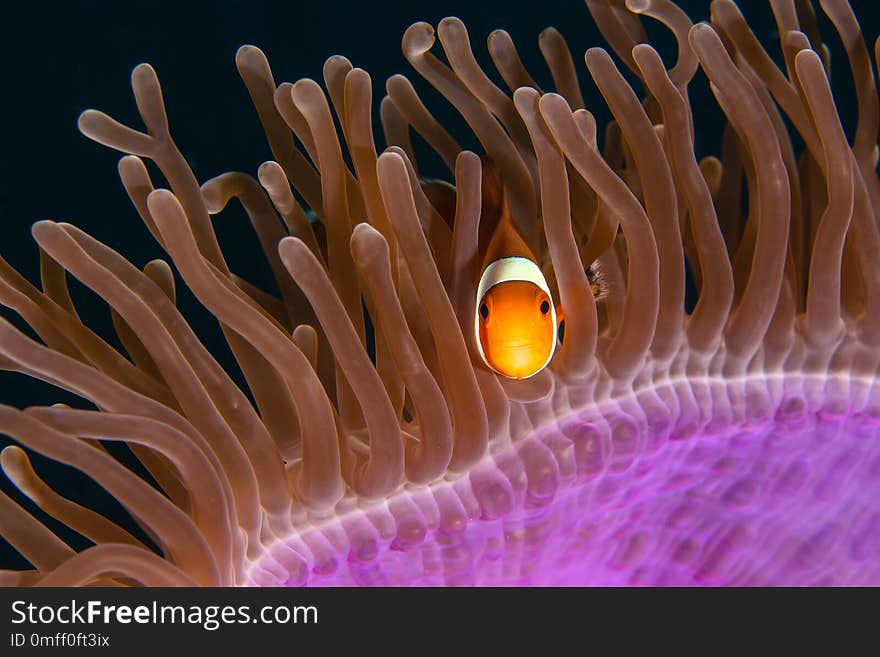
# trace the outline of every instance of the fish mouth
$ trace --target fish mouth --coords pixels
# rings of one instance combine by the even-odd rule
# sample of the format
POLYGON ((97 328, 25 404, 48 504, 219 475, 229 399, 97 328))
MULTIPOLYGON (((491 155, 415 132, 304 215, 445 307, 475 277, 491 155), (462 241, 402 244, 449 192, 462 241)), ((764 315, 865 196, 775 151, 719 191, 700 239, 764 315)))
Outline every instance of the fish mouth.
POLYGON ((540 349, 538 345, 533 341, 525 339, 514 339, 505 341, 502 345, 502 349, 520 352, 525 351, 539 351, 540 349))
POLYGON ((545 360, 549 353, 528 342, 505 342, 495 355, 494 362, 506 376, 512 376, 518 378, 531 375, 542 369, 545 360))

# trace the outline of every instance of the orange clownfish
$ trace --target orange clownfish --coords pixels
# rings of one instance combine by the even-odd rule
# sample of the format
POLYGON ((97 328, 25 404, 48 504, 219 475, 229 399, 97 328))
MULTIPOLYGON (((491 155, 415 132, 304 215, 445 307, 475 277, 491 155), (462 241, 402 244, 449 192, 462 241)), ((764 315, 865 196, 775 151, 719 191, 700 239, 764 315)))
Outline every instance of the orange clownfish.
POLYGON ((534 255, 516 228, 507 207, 497 170, 484 160, 484 175, 483 182, 484 200, 480 231, 488 241, 477 284, 474 326, 476 344, 482 361, 496 373, 512 379, 523 379, 536 375, 550 363, 558 342, 559 324, 562 320, 561 309, 554 306, 551 291, 534 255))

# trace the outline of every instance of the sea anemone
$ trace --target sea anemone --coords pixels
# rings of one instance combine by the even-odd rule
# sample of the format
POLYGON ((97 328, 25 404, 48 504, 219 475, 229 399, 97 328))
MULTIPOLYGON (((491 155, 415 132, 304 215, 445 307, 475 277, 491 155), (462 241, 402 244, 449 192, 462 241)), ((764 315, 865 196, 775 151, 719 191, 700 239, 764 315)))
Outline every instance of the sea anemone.
POLYGON ((714 0, 709 23, 694 23, 670 0, 587 0, 586 6, 614 53, 591 47, 585 65, 614 118, 603 128, 585 105, 574 58, 558 30, 544 30, 539 43, 556 91, 541 90, 504 30, 487 37, 495 80, 480 66, 461 20, 413 24, 402 37, 406 61, 465 119, 483 153, 463 150, 404 75, 390 77, 378 108, 386 149, 375 145, 372 80, 342 56, 326 60, 323 86, 309 79, 278 85, 261 50, 243 45, 235 59, 274 156, 256 174, 226 173, 200 184, 173 138, 157 74, 147 63, 134 68, 131 83, 144 131, 90 109, 78 119, 83 135, 123 153, 118 172, 133 206, 169 258, 138 266, 73 225, 41 220, 32 231, 40 250, 41 290, 0 259, 0 303, 24 320, 0 319, 0 367, 47 382, 81 397, 83 406, 0 407, 0 431, 16 441, 0 454, 2 469, 36 512, 0 492, 0 533, 34 568, 0 572, 6 585, 605 584, 880 584, 880 390, 874 387, 880 356, 880 185, 877 175, 878 102, 872 63, 853 12, 844 0, 819 2, 846 47, 859 113, 851 143, 841 125, 829 82, 830 60, 809 0, 771 1, 782 47, 779 65, 761 46, 732 0, 714 0), (512 220, 540 261, 552 295, 565 312, 561 343, 547 369, 525 380, 506 379, 484 365, 474 343, 475 292, 491 175, 498 175, 512 220), (245 208, 274 275, 278 297, 230 271, 211 219, 235 199, 245 208), (33 468, 28 452, 74 467, 102 486, 134 519, 128 528, 57 492, 33 468), (176 305, 177 276, 217 321, 247 385, 219 364, 176 305), (721 153, 698 158, 689 85, 702 70, 725 120, 721 153), (68 287, 71 276, 109 305, 121 351, 83 324, 68 287), (678 45, 671 68, 646 40, 645 19, 667 27, 678 45), (450 170, 448 182, 421 176, 415 153, 426 144, 450 170), (77 552, 50 527, 59 523, 94 544, 77 552), (159 173, 170 189, 153 187, 159 173))

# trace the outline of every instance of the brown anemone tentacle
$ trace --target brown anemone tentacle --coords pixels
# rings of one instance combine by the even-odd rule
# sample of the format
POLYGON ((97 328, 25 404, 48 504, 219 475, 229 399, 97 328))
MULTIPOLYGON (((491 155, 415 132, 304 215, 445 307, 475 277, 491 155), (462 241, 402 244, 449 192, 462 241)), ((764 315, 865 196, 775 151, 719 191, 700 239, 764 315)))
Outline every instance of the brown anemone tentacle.
MULTIPOLYGON (((285 238, 279 246, 279 253, 285 267, 309 300, 324 330, 339 366, 361 408, 367 431, 368 458, 361 458, 355 451, 343 456, 352 463, 349 484, 360 495, 369 499, 382 498, 397 489, 402 482, 404 465, 403 441, 397 419, 397 414, 387 395, 383 384, 359 340, 353 325, 346 321, 342 304, 323 268, 305 244, 295 238, 285 238)), ((343 444, 342 450, 351 450, 348 444, 343 444)), ((357 427, 344 427, 349 431, 357 427)))
MULTIPOLYGON (((246 174, 231 172, 216 177, 203 184, 202 191, 209 214, 214 215, 222 211, 232 198, 237 198, 241 203, 252 224, 284 301, 285 315, 280 319, 272 312, 273 317, 289 330, 298 317, 302 317, 308 304, 306 300, 289 278, 277 254, 277 244, 286 236, 286 232, 272 209, 264 191, 254 179, 246 174)), ((245 360, 243 371, 248 385, 257 403, 263 422, 282 452, 289 450, 294 446, 297 433, 297 423, 295 411, 289 395, 277 394, 284 386, 284 380, 274 367, 251 353, 239 353, 245 360)), ((234 274, 231 279, 263 308, 267 308, 267 303, 257 299, 255 294, 238 283, 234 274)))
POLYGON ((756 199, 756 238, 751 270, 744 292, 730 318, 725 334, 727 347, 735 354, 746 357, 753 353, 767 329, 772 318, 783 280, 788 241, 790 198, 786 172, 773 126, 751 84, 733 64, 716 32, 708 24, 697 24, 691 31, 691 44, 712 84, 712 89, 732 123, 746 143, 757 172, 756 183, 756 199))
POLYGON ((651 349, 653 357, 663 360, 670 358, 678 349, 683 328, 682 311, 684 304, 684 261, 675 190, 671 168, 658 138, 636 95, 617 69, 607 52, 600 48, 592 48, 584 55, 587 67, 620 126, 624 138, 630 146, 636 168, 641 172, 645 209, 652 225, 660 261, 660 301, 656 329, 651 349))
POLYGON ((825 166, 828 204, 820 221, 813 243, 813 251, 809 269, 805 323, 807 334, 815 344, 825 345, 838 338, 843 328, 840 314, 841 270, 845 239, 853 212, 854 188, 850 149, 835 109, 830 87, 819 56, 811 50, 803 50, 797 56, 795 64, 816 129, 825 150, 825 166))
POLYGON ((331 55, 324 63, 322 71, 326 89, 341 128, 342 133, 347 142, 348 136, 348 129, 347 116, 345 110, 345 80, 349 72, 353 70, 353 65, 349 59, 341 55, 331 55))
POLYGON ((235 500, 236 507, 228 506, 230 521, 239 524, 245 531, 250 530, 248 509, 250 501, 257 507, 255 482, 246 478, 247 472, 242 468, 236 471, 222 466, 214 447, 181 416, 170 409, 121 385, 98 371, 79 362, 36 343, 23 335, 5 321, 0 321, 0 351, 16 370, 66 389, 91 401, 103 411, 134 414, 159 420, 185 435, 202 449, 203 453, 210 459, 216 474, 228 480, 231 491, 227 501, 235 500), (236 509, 242 512, 236 515, 236 509))
MULTIPOLYGON (((876 221, 867 187, 863 175, 854 175, 855 189, 853 216, 851 225, 854 247, 859 260, 858 264, 864 288, 864 300, 862 304, 862 312, 859 318, 861 339, 872 347, 880 344, 880 277, 871 274, 876 262, 880 261, 880 230, 876 221)), ((859 169, 853 153, 854 172, 859 169)))
MULTIPOLYGON (((182 275, 203 303, 220 319, 254 346, 268 362, 274 363, 284 377, 295 404, 299 425, 303 459, 293 475, 293 484, 308 508, 325 509, 335 504, 343 494, 339 459, 338 442, 330 404, 318 379, 304 355, 281 330, 250 305, 237 289, 203 258, 199 255, 194 236, 183 216, 183 209, 172 193, 166 190, 157 190, 147 199, 150 211, 173 253, 182 275)), ((281 515, 290 508, 290 500, 286 498, 287 485, 280 459, 270 453, 265 455, 265 468, 260 480, 266 495, 263 506, 281 515)))
POLYGON ((4 539, 39 571, 51 570, 76 554, 73 550, 41 522, 0 490, 0 530, 4 539))
MULTIPOLYGON (((227 499, 230 527, 240 527, 241 533, 234 537, 233 560, 237 562, 243 557, 244 545, 240 539, 248 537, 251 547, 257 544, 258 503, 256 486, 250 466, 232 468, 222 465, 212 447, 184 418, 167 407, 122 385, 93 368, 36 343, 23 335, 5 321, 0 321, 0 353, 15 370, 71 391, 91 401, 103 411, 115 411, 158 419, 179 431, 200 447, 210 460, 217 476, 228 481, 231 492, 227 499)), ((155 537, 155 533, 145 526, 147 533, 155 537)))
POLYGON ((95 543, 116 542, 141 547, 146 546, 127 531, 109 520, 102 515, 59 494, 36 473, 25 451, 14 445, 9 445, 0 452, 0 464, 4 473, 16 487, 46 513, 95 543))
POLYGON ((550 70, 556 92, 563 96, 574 110, 585 108, 583 98, 577 76, 572 55, 562 34, 555 27, 548 27, 539 34, 539 48, 550 70))
MULTIPOLYGON (((291 86, 291 97, 295 106, 302 115, 314 140, 316 163, 321 175, 322 203, 321 217, 327 232, 328 271, 334 287, 359 338, 361 345, 365 344, 365 329, 361 296, 348 247, 352 225, 347 187, 349 175, 325 94, 317 83, 308 79, 303 79, 291 86)), ((341 373, 337 362, 336 399, 340 415, 348 425, 353 426, 363 422, 360 408, 346 379, 341 373)))
POLYGON ((472 354, 476 354, 473 336, 473 323, 475 300, 474 284, 479 277, 480 258, 478 241, 481 207, 482 163, 475 153, 468 151, 462 151, 456 161, 456 208, 451 256, 450 276, 447 292, 459 322, 459 326, 472 354))
MULTIPOLYGON (((305 242, 318 260, 327 268, 325 253, 319 243, 313 227, 307 215, 295 197, 282 168, 278 163, 270 161, 264 163, 259 167, 258 176, 261 184, 287 227, 288 234, 305 242)), ((326 348, 326 339, 310 305, 306 304, 303 315, 296 319, 310 325, 317 331, 318 345, 316 370, 325 390, 330 391, 335 390, 335 362, 329 349, 326 348)))
MULTIPOLYGON (((584 267, 588 267, 597 261, 609 251, 618 233, 619 222, 615 214, 607 210, 601 199, 569 162, 567 166, 583 188, 588 190, 591 195, 595 197, 595 218, 586 237, 586 241, 581 251, 581 257, 584 267)), ((581 123, 581 129, 592 148, 598 151, 597 128, 594 117, 588 113, 579 113, 578 118, 581 123)), ((615 139, 612 134, 616 135, 619 141, 619 129, 616 122, 612 121, 608 125, 605 142, 605 148, 610 150, 614 148, 615 139)), ((613 166, 614 158, 607 153, 602 154, 609 166, 613 166)))
MULTIPOLYGON (((457 142, 427 108, 407 77, 397 74, 390 77, 385 83, 385 90, 397 111, 428 144, 437 154, 449 170, 453 169, 456 157, 461 149, 457 142)), ((391 141, 388 145, 395 145, 391 141)))
POLYGON ((239 200, 250 221, 286 306, 290 324, 304 314, 306 304, 302 296, 286 275, 277 253, 277 244, 288 234, 274 212, 267 196, 256 180, 247 174, 239 172, 227 172, 209 180, 202 185, 202 191, 209 214, 213 216, 219 214, 233 198, 239 200))
MULTIPOLYGON (((672 32, 677 44, 677 60, 674 66, 668 70, 668 77, 686 100, 687 98, 686 88, 696 73, 699 67, 699 63, 690 46, 688 39, 689 32, 692 26, 691 20, 683 10, 670 0, 626 0, 626 6, 628 10, 636 14, 648 16, 662 23, 672 32)), ((633 52, 634 63, 638 64, 633 52)))
POLYGON ((282 168, 277 162, 267 161, 258 168, 258 178, 286 226, 289 235, 299 238, 305 242, 326 268, 326 263, 312 225, 307 215, 293 194, 289 183, 282 168))
POLYGON ((643 208, 627 186, 610 168, 588 140, 587 124, 590 120, 585 110, 578 110, 574 116, 563 98, 555 94, 546 94, 539 100, 540 112, 564 154, 610 209, 618 216, 624 232, 629 264, 623 315, 619 329, 604 353, 603 364, 618 380, 625 380, 633 374, 648 352, 653 339, 659 305, 659 259, 652 229, 643 208), (575 116, 585 117, 577 122, 575 116))
POLYGON ((515 145, 520 156, 527 167, 534 168, 534 155, 530 148, 528 134, 522 121, 517 113, 511 98, 493 83, 478 64, 474 56, 466 27, 457 17, 443 18, 437 28, 437 34, 453 71, 472 94, 485 104, 502 125, 515 145))
POLYGON ((104 452, 89 445, 70 434, 57 431, 29 414, 6 406, 0 406, 0 429, 26 447, 62 463, 75 464, 78 469, 89 475, 154 531, 172 561, 191 575, 195 580, 204 585, 220 585, 223 576, 206 540, 189 517, 158 492, 104 452))
POLYGON ((184 207, 187 220, 191 225, 201 252, 216 266, 225 271, 225 262, 203 201, 199 184, 184 157, 171 137, 161 89, 155 70, 148 64, 140 64, 132 71, 131 84, 139 112, 149 134, 141 133, 122 125, 103 113, 93 110, 87 110, 80 115, 78 124, 81 132, 96 142, 123 152, 152 159, 160 169, 184 207))
POLYGON ((318 203, 320 199, 320 183, 318 175, 314 168, 296 147, 290 129, 285 123, 274 103, 276 84, 267 59, 260 49, 251 45, 245 45, 240 47, 236 54, 236 67, 247 88, 264 130, 274 159, 278 162, 285 174, 300 192, 309 204, 318 203))
POLYGON ((362 280, 370 295, 376 312, 376 321, 386 334, 395 338, 389 344, 390 351, 411 400, 420 432, 419 441, 405 436, 405 473, 408 482, 420 485, 427 484, 439 478, 445 473, 452 455, 453 429, 447 406, 442 391, 426 365, 410 332, 394 288, 390 265, 390 250, 382 234, 367 224, 359 224, 352 235, 352 252, 362 280))
POLYGON ((483 397, 489 428, 489 436, 502 442, 509 428, 510 406, 509 400, 496 374, 479 365, 480 358, 475 343, 476 337, 473 330, 473 318, 476 311, 476 296, 474 292, 474 281, 478 280, 480 263, 478 244, 481 207, 482 163, 474 152, 464 151, 457 158, 455 167, 456 201, 453 241, 450 263, 451 276, 448 284, 447 293, 458 321, 468 351, 475 366, 477 382, 483 397))
POLYGON ((32 325, 44 341, 65 353, 91 364, 122 383, 167 405, 174 406, 175 402, 170 392, 164 384, 140 370, 79 320, 78 316, 59 305, 47 295, 41 292, 0 258, 0 303, 16 311, 32 325))
MULTIPOLYGON (((293 83, 284 82, 276 88, 273 98, 275 106, 285 123, 299 141, 308 156, 310 166, 316 169, 317 173, 318 160, 314 138, 305 117, 295 104, 292 97, 293 83)), ((307 204, 316 214, 323 216, 321 186, 320 179, 316 180, 318 187, 317 196, 313 198, 304 197, 307 204)), ((297 182, 289 178, 290 183, 298 189, 297 182)))
POLYGON ((711 16, 712 26, 726 39, 730 41, 738 57, 743 59, 765 85, 803 139, 807 147, 817 160, 822 160, 822 148, 795 86, 777 66, 755 37, 735 3, 731 0, 714 0, 711 5, 711 16))
POLYGON ((294 330, 292 334, 292 338, 294 342, 307 358, 313 369, 317 368, 317 353, 319 348, 317 331, 313 326, 306 324, 300 324, 294 330))
MULTIPOLYGON (((90 109, 80 115, 79 124, 80 130, 95 141, 124 152, 149 157, 155 162, 171 186, 184 209, 183 219, 194 235, 197 249, 222 275, 229 277, 229 271, 221 251, 197 179, 171 137, 161 89, 155 70, 147 64, 140 64, 132 73, 132 88, 140 115, 148 130, 148 134, 137 132, 123 126, 109 117, 90 109)), ((247 429, 239 425, 233 427, 239 439, 246 441, 260 440, 262 433, 267 433, 262 424, 253 422, 256 413, 247 414, 248 405, 242 406, 233 404, 223 409, 233 425, 244 424, 247 429)), ((243 368, 254 378, 254 370, 266 369, 254 349, 233 332, 223 327, 224 335, 243 368)), ((126 189, 131 193, 150 194, 152 186, 142 167, 135 165, 130 168, 138 170, 136 184, 126 189)), ((136 200, 135 204, 142 216, 151 214, 143 196, 136 200)))
POLYGON ((151 356, 146 348, 137 336, 135 332, 128 324, 115 310, 111 309, 111 318, 117 337, 128 355, 137 368, 149 375, 158 381, 164 381, 161 374, 151 356))
POLYGON ((407 155, 408 159, 415 160, 415 156, 410 136, 408 123, 389 96, 385 95, 380 102, 379 112, 385 144, 399 146, 407 155))
POLYGON ((168 586, 191 587, 199 583, 180 567, 152 553, 124 544, 109 543, 93 546, 72 557, 41 578, 35 585, 39 587, 63 587, 84 586, 108 576, 131 579, 145 586, 168 586))
POLYGON ((50 299, 76 319, 80 319, 71 296, 67 283, 66 271, 44 251, 40 250, 40 276, 43 293, 50 299))
POLYGON ((449 267, 452 245, 452 230, 429 199, 412 166, 405 158, 405 153, 392 146, 388 148, 385 152, 396 152, 400 154, 407 167, 407 173, 422 229, 431 248, 432 255, 442 280, 445 286, 450 276, 449 267))
POLYGON ((163 455, 176 469, 192 500, 192 519, 209 545, 221 571, 231 577, 232 542, 226 502, 230 492, 224 489, 225 481, 217 475, 210 461, 200 446, 190 442, 186 436, 169 425, 144 417, 56 407, 48 408, 30 408, 25 412, 60 433, 86 438, 105 440, 117 440, 145 446, 163 455))
POLYGON ((237 275, 233 273, 229 277, 237 287, 248 296, 269 316, 280 325, 287 327, 290 320, 285 304, 277 297, 265 291, 237 275))
POLYGON ((46 316, 37 303, 39 292, 0 256, 0 304, 16 312, 20 317, 24 319, 42 341, 53 349, 70 357, 82 361, 84 360, 81 352, 61 330, 46 316))
POLYGON ((687 322, 687 334, 689 347, 709 353, 717 347, 731 306, 733 295, 733 276, 710 192, 696 161, 687 117, 686 100, 674 85, 656 51, 645 43, 634 49, 633 55, 647 85, 658 102, 663 115, 666 141, 670 150, 672 167, 683 194, 688 209, 698 255, 701 287, 698 302, 687 322))
POLYGON ((586 5, 602 35, 616 54, 635 76, 640 74, 632 56, 632 51, 635 46, 646 41, 647 39, 638 17, 628 11, 626 6, 613 0, 586 0, 586 5))
POLYGON ((455 158, 461 148, 457 142, 425 106, 409 79, 402 75, 397 74, 390 77, 386 82, 386 92, 397 111, 409 124, 437 153, 450 171, 453 170, 455 158))
POLYGON ((416 23, 408 28, 403 38, 403 52, 410 64, 450 102, 466 120, 484 148, 498 166, 504 179, 507 198, 514 221, 527 243, 534 248, 540 240, 535 219, 537 211, 537 202, 528 167, 519 154, 512 141, 489 111, 467 88, 450 69, 445 66, 430 52, 435 40, 434 29, 428 23, 416 23))
POLYGON ((870 56, 862 34, 862 30, 849 2, 845 0, 820 0, 819 4, 836 29, 844 46, 853 79, 856 96, 857 120, 852 146, 857 161, 866 181, 871 180, 873 184, 867 186, 875 208, 880 200, 877 183, 876 168, 878 156, 878 148, 877 141, 880 128, 880 102, 878 98, 876 82, 870 56))
MULTIPOLYGON (((203 382, 212 381, 205 388, 228 425, 242 444, 250 446, 250 456, 264 473, 272 471, 271 457, 276 450, 267 446, 268 431, 242 393, 198 343, 188 326, 183 331, 198 346, 194 352, 185 351, 195 365, 203 382)), ((289 396, 279 394, 284 388, 279 375, 272 364, 266 360, 241 336, 221 325, 225 337, 248 381, 254 382, 265 412, 267 407, 279 412, 270 412, 276 443, 287 449, 295 440, 294 417, 290 410, 289 396), (269 400, 273 389, 276 399, 269 400)), ((137 185, 127 189, 138 211, 159 234, 160 242, 168 249, 151 215, 146 198, 154 189, 142 163, 130 162, 127 168, 137 172, 137 185)), ((71 226, 68 231, 82 243, 88 244, 93 257, 111 258, 120 276, 134 274, 128 264, 99 243, 71 226)), ((201 187, 199 193, 199 207, 184 217, 193 232, 199 227, 216 238, 201 187), (203 211, 209 218, 209 224, 203 227, 198 219, 203 211)), ((233 280, 223 257, 218 253, 211 261, 229 280, 233 280)), ((278 495, 269 495, 267 487, 276 479, 259 477, 264 495, 279 501, 278 495)), ((189 191, 189 179, 182 175, 181 187, 189 191)), ((175 323, 180 323, 177 313, 166 314, 175 323)), ((253 182, 249 188, 260 197, 261 193, 253 182)), ((206 406, 209 418, 216 409, 206 406)), ((180 343, 182 336, 174 336, 180 343)), ((262 306, 254 304, 263 313, 262 306)), ((240 178, 231 180, 241 183, 240 178)))
POLYGON ((540 92, 541 88, 534 80, 522 62, 510 34, 506 30, 498 29, 490 33, 487 39, 487 49, 499 73, 511 92, 523 86, 532 87, 540 92))
MULTIPOLYGON (((239 480, 241 485, 251 487, 256 481, 249 455, 230 427, 221 411, 233 405, 216 407, 216 401, 228 395, 243 394, 228 381, 224 381, 222 371, 172 305, 164 292, 147 281, 145 276, 116 253, 72 226, 63 227, 43 221, 34 226, 35 238, 74 275, 101 294, 138 332, 138 336, 147 347, 174 392, 175 397, 193 425, 212 442, 212 446, 223 460, 225 470, 234 467, 236 472, 244 475, 250 471, 251 476, 239 480)), ((250 494, 243 489, 240 493, 245 506, 240 512, 247 521, 258 523, 247 503, 251 500, 250 494)), ((259 437, 240 432, 249 442, 259 437)), ((255 449, 251 454, 260 459, 261 451, 255 449)))
POLYGON ((488 442, 488 423, 485 410, 464 340, 453 309, 431 256, 429 246, 421 229, 405 162, 399 153, 383 153, 378 160, 378 177, 385 205, 419 297, 422 301, 426 318, 435 342, 443 381, 443 387, 456 435, 450 468, 454 472, 462 472, 482 458, 486 451, 488 442))
POLYGON ((539 164, 541 208, 544 228, 559 289, 560 301, 565 313, 565 339, 555 360, 561 375, 567 379, 582 377, 594 367, 598 330, 598 324, 595 301, 571 230, 567 175, 563 156, 543 122, 538 110, 538 92, 528 87, 515 91, 514 98, 517 108, 529 131, 539 164))
MULTIPOLYGON (((346 75, 344 83, 344 106, 347 143, 363 197, 367 221, 384 236, 389 247, 392 279, 396 280, 397 249, 392 227, 386 215, 376 174, 377 151, 373 137, 371 112, 372 96, 370 76, 364 70, 355 68, 346 75)), ((377 329, 375 333, 377 370, 382 380, 389 398, 398 415, 401 414, 404 401, 404 387, 390 351, 389 343, 395 338, 386 331, 377 329)), ((367 302, 368 313, 372 316, 374 311, 367 302)))

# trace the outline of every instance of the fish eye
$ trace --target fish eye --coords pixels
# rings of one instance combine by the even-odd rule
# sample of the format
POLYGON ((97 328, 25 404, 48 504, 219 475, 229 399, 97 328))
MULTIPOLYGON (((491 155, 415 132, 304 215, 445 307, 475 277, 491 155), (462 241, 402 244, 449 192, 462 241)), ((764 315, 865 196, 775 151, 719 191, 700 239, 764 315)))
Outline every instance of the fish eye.
POLYGON ((480 307, 479 311, 481 316, 484 320, 488 318, 489 312, 488 305, 484 302, 483 302, 480 307))
POLYGON ((549 311, 550 309, 550 305, 549 303, 546 299, 541 302, 540 307, 540 311, 542 315, 546 315, 549 311))

